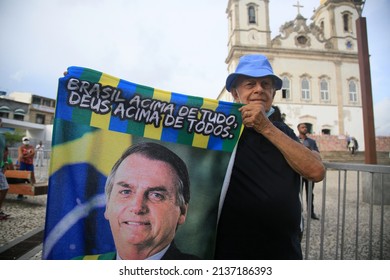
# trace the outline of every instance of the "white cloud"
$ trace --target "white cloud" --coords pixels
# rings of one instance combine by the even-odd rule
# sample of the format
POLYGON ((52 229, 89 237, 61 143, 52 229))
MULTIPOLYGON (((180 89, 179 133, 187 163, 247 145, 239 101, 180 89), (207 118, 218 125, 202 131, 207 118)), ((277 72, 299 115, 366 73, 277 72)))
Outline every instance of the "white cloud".
POLYGON ((11 74, 10 78, 14 81, 19 83, 20 82, 24 79, 23 78, 25 75, 23 70, 21 70, 16 72, 12 74, 11 74))

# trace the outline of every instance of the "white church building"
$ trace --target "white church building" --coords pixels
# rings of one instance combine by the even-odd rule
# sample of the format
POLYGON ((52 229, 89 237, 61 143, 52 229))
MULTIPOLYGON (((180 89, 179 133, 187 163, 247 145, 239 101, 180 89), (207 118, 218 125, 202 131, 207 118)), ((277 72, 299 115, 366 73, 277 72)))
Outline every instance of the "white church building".
MULTIPOLYGON (((294 5, 297 10, 297 16, 284 24, 280 27, 280 32, 275 38, 271 38, 269 11, 270 1, 274 5, 280 5, 279 0, 229 0, 226 11, 228 20, 228 54, 226 61, 229 73, 234 72, 240 57, 245 54, 262 53, 268 57, 276 74, 283 80, 283 89, 276 94, 274 102, 286 116, 286 122, 295 132, 297 124, 303 122, 308 124, 311 134, 318 135, 336 135, 342 140, 348 135, 357 138, 362 151, 364 147, 364 139, 362 109, 357 45, 356 22, 358 13, 352 1, 332 0, 318 0, 318 7, 314 10, 309 26, 306 19, 301 14, 299 1, 294 5)), ((221 100, 233 101, 229 92, 224 88, 217 99, 221 100)))

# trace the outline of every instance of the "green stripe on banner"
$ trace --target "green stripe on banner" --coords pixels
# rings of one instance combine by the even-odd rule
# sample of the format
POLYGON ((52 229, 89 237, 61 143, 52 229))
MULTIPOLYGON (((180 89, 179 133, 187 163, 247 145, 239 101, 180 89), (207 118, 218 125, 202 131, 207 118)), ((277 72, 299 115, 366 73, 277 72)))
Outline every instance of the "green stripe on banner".
MULTIPOLYGON (((224 151, 233 151, 234 147, 235 147, 238 140, 234 141, 223 141, 222 146, 224 151)), ((238 123, 242 124, 242 119, 241 114, 237 109, 236 107, 232 106, 231 107, 231 111, 230 109, 229 115, 234 115, 236 116, 236 120, 238 120, 238 123)), ((243 125, 240 130, 239 126, 235 131, 234 133, 235 135, 235 139, 239 139, 239 137, 242 131, 243 127, 243 125)))
MULTIPOLYGON (((188 133, 188 125, 190 124, 187 124, 187 127, 184 129, 180 130, 180 131, 178 135, 178 141, 176 142, 192 146, 193 143, 194 133, 188 133)), ((201 98, 193 97, 189 97, 186 103, 186 105, 190 106, 191 107, 201 108, 201 107, 203 104, 203 99, 201 98)))
MULTIPOLYGON (((90 125, 92 112, 91 110, 87 110, 80 108, 74 108, 73 110, 72 117, 72 121, 74 121, 81 124, 90 125)), ((90 82, 91 83, 98 83, 102 75, 102 73, 91 69, 85 69, 78 79, 83 80, 85 80, 90 82)))
MULTIPOLYGON (((134 134, 139 136, 143 136, 144 134, 145 128, 145 124, 142 122, 138 122, 133 120, 129 120, 128 123, 127 128, 127 132, 131 134, 134 134)), ((137 85, 136 90, 136 94, 142 95, 142 98, 153 98, 154 88, 149 87, 141 85, 137 85)))

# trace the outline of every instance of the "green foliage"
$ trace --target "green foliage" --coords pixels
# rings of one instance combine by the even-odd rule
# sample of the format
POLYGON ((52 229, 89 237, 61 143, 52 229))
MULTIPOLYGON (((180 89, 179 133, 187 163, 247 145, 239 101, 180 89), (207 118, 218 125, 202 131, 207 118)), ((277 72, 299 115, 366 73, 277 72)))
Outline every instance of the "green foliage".
POLYGON ((16 132, 5 132, 4 134, 6 141, 6 145, 9 146, 14 146, 20 144, 21 140, 24 136, 24 134, 23 133, 19 131, 14 131, 16 132))

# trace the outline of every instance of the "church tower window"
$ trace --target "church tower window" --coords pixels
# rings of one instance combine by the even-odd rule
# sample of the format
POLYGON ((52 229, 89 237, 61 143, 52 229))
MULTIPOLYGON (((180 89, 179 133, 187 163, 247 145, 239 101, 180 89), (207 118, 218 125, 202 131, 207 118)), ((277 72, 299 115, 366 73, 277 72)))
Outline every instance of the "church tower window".
POLYGON ((352 80, 350 81, 349 82, 349 101, 352 102, 357 102, 357 89, 356 82, 352 80))
POLYGON ((254 24, 256 23, 256 19, 255 10, 254 6, 249 6, 248 9, 248 14, 249 22, 250 24, 254 24))
POLYGON ((324 79, 321 79, 320 86, 320 93, 321 101, 329 101, 329 96, 328 81, 324 79))
POLYGON ((345 12, 345 14, 344 12, 342 16, 343 22, 343 28, 344 32, 351 32, 352 30, 352 16, 349 12, 345 12))
POLYGON ((348 22, 349 22, 348 17, 350 17, 346 14, 344 14, 343 17, 343 21, 344 31, 346 31, 346 33, 349 29, 348 22))
POLYGON ((301 91, 302 95, 301 98, 306 101, 310 100, 310 88, 309 81, 306 77, 302 79, 301 84, 301 91))

